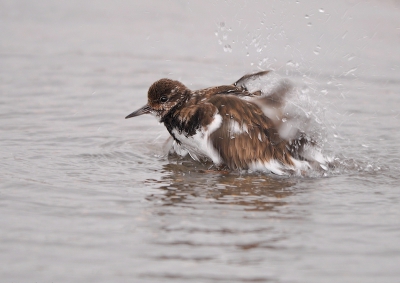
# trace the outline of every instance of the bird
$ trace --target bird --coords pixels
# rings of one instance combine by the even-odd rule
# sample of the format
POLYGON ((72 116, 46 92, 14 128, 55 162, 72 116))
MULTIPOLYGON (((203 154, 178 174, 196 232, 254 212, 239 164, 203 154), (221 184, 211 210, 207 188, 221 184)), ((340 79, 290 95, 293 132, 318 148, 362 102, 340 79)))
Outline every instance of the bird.
POLYGON ((245 170, 266 172, 278 175, 302 175, 316 164, 324 164, 325 160, 321 155, 314 140, 298 129, 293 129, 288 133, 282 130, 283 121, 288 118, 283 111, 283 107, 286 95, 291 91, 291 85, 286 82, 281 83, 266 96, 262 90, 250 91, 248 87, 252 81, 259 79, 271 72, 267 70, 245 75, 232 84, 211 87, 193 91, 179 81, 166 78, 161 79, 153 83, 148 90, 148 100, 147 104, 126 116, 125 119, 147 114, 155 116, 167 129, 173 140, 173 148, 175 152, 182 156, 188 155, 196 161, 210 160, 218 168, 225 168, 229 170, 245 170))

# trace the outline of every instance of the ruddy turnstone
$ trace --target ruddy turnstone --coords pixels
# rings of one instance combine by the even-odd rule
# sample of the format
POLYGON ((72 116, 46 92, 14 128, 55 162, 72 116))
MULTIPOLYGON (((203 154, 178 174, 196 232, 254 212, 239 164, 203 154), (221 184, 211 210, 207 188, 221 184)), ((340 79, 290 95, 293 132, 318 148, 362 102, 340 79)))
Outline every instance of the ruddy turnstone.
POLYGON ((193 159, 198 161, 204 159, 210 160, 218 167, 226 167, 230 169, 247 169, 255 171, 268 171, 279 175, 300 174, 311 167, 315 163, 324 163, 323 158, 309 153, 309 149, 315 147, 315 142, 297 129, 288 134, 281 130, 282 120, 285 120, 282 110, 285 96, 291 88, 288 83, 282 83, 268 95, 264 95, 261 91, 249 91, 247 85, 251 81, 266 75, 269 71, 265 71, 246 75, 231 85, 224 85, 193 91, 178 81, 164 78, 157 81, 150 86, 148 93, 148 103, 124 118, 130 118, 145 114, 151 114, 164 124, 173 139, 173 147, 178 154, 183 155, 189 154, 193 159))

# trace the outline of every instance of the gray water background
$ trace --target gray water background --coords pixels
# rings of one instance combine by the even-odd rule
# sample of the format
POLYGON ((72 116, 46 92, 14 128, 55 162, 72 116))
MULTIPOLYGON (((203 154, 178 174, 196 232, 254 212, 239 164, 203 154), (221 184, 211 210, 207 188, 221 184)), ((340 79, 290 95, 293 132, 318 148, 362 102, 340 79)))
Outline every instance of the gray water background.
POLYGON ((0 0, 0 282, 400 282, 400 187, 399 183, 400 47, 400 1, 168 1, 10 1, 0 0), (188 160, 168 159, 162 147, 169 133, 151 117, 123 120, 126 115, 146 103, 147 89, 152 82, 163 77, 178 79, 192 89, 231 83, 247 72, 269 69, 290 80, 309 101, 308 110, 320 120, 324 136, 323 146, 337 161, 337 167, 324 176, 297 178, 280 178, 264 174, 248 174, 207 171, 208 166, 188 160))

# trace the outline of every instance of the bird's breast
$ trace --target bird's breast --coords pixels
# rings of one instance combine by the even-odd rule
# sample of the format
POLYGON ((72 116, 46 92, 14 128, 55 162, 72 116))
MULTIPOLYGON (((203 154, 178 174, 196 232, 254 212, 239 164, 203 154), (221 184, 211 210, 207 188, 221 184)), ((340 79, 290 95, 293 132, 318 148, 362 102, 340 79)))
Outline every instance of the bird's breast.
POLYGON ((216 164, 221 164, 221 158, 217 150, 213 145, 213 143, 210 139, 210 135, 220 127, 222 122, 222 117, 219 115, 217 113, 211 123, 199 127, 193 132, 188 133, 183 128, 183 130, 176 127, 172 129, 170 133, 174 138, 180 145, 184 149, 188 152, 193 159, 198 160, 202 158, 206 158, 211 160, 216 164))

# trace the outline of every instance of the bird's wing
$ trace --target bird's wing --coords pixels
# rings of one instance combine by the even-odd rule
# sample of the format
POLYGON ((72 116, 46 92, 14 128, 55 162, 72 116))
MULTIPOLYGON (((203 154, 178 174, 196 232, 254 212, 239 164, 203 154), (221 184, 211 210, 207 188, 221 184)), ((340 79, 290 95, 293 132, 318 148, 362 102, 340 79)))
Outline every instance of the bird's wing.
POLYGON ((226 164, 231 168, 240 168, 244 169, 248 168, 251 163, 258 162, 267 163, 272 159, 277 160, 284 164, 292 165, 290 154, 286 146, 288 142, 281 139, 273 123, 262 111, 256 104, 231 95, 218 95, 211 98, 208 102, 213 105, 218 109, 218 113, 222 118, 221 126, 211 134, 210 140, 226 164))
POLYGON ((255 80, 269 73, 270 71, 266 70, 268 71, 263 71, 255 73, 249 74, 247 74, 243 76, 238 80, 232 85, 239 87, 246 89, 247 89, 246 84, 250 81, 255 80))
POLYGON ((216 95, 234 95, 240 97, 250 96, 250 97, 254 96, 258 96, 261 95, 261 92, 256 92, 252 93, 243 88, 232 85, 224 85, 220 86, 212 87, 195 91, 193 97, 196 101, 196 103, 198 103, 202 100, 204 99, 208 99, 216 95))
POLYGON ((260 98, 258 98, 254 101, 261 106, 261 105, 265 105, 269 107, 277 108, 281 108, 285 105, 285 101, 293 87, 289 81, 283 80, 273 89, 260 98))
POLYGON ((234 95, 240 97, 254 97, 259 96, 262 94, 261 90, 250 92, 247 87, 247 83, 251 81, 255 80, 269 73, 271 71, 261 71, 261 72, 250 74, 245 75, 237 81, 231 85, 225 85, 207 88, 198 90, 194 92, 194 97, 197 99, 197 103, 204 98, 208 99, 215 95, 224 95, 222 94, 234 95))
POLYGON ((264 76, 270 72, 271 71, 263 71, 259 72, 250 74, 247 74, 241 77, 241 78, 231 85, 228 85, 213 87, 205 90, 208 94, 208 97, 219 94, 224 94, 235 95, 240 97, 247 96, 253 97, 254 96, 259 96, 262 94, 261 90, 254 91, 250 92, 248 89, 247 84, 251 81, 258 79, 263 76, 264 76))
POLYGON ((271 71, 263 71, 251 74, 247 74, 242 77, 231 85, 225 85, 213 87, 208 88, 199 90, 193 93, 198 94, 198 97, 205 98, 210 98, 215 95, 221 95, 226 94, 233 95, 241 97, 248 96, 252 97, 256 96, 260 96, 262 93, 260 90, 252 92, 249 92, 246 85, 251 81, 255 80, 269 73, 271 71))

